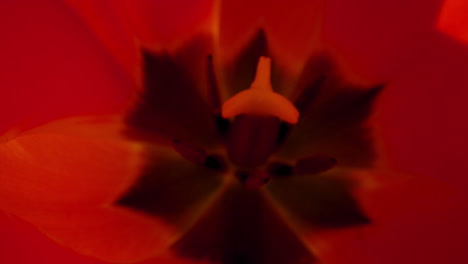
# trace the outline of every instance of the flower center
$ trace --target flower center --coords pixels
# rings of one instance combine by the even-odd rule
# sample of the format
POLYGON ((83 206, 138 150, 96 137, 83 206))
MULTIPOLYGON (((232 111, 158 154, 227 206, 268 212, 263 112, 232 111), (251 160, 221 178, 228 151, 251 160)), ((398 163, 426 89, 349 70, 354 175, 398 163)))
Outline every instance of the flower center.
MULTIPOLYGON (((285 97, 275 92, 271 83, 271 59, 262 55, 258 62, 255 77, 249 89, 244 90, 236 94, 221 105, 214 74, 211 56, 208 60, 209 80, 212 98, 219 131, 226 135, 225 144, 228 158, 235 168, 235 175, 247 189, 256 189, 268 183, 269 179, 276 176, 282 177, 297 174, 315 174, 331 169, 336 163, 336 159, 324 155, 307 157, 296 162, 296 164, 276 163, 266 164, 287 135, 286 130, 298 122, 300 113, 296 106, 285 97)), ((208 154, 204 149, 189 142, 184 142, 179 139, 173 139, 173 148, 183 157, 193 163, 213 169, 222 171, 226 171, 226 163, 222 157, 208 154)), ((308 100, 301 97, 300 107, 308 100)), ((319 79, 323 81, 323 76, 319 79)))
POLYGON ((298 78, 288 90, 292 92, 290 101, 280 95, 289 78, 275 67, 274 53, 269 53, 265 34, 261 30, 230 64, 223 65, 226 90, 235 95, 222 103, 209 48, 204 49, 205 38, 196 39, 182 48, 176 54, 143 52, 143 90, 126 119, 128 137, 145 145, 145 164, 137 181, 115 204, 153 216, 178 228, 184 233, 170 248, 178 256, 211 262, 286 263, 296 263, 306 259, 315 264, 315 256, 291 228, 287 220, 291 219, 312 231, 334 229, 369 224, 371 220, 366 216, 353 196, 355 180, 347 175, 352 169, 372 167, 375 156, 372 131, 367 121, 383 85, 365 87, 351 83, 343 78, 332 57, 325 53, 310 56, 298 78), (334 167, 338 159, 341 169, 319 174, 334 167), (292 217, 286 220, 279 211, 292 217), (173 150, 165 149, 169 142, 173 150), (237 180, 226 180, 226 176, 237 180))

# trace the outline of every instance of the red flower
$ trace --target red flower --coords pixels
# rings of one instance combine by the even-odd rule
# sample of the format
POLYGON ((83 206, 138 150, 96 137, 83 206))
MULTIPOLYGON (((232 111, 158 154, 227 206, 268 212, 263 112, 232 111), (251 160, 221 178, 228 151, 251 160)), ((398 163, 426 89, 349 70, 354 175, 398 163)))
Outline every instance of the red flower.
MULTIPOLYGON (((2 216, 1 228, 6 234, 2 240, 0 259, 5 263, 56 262, 86 263, 119 262, 166 263, 190 262, 204 251, 193 246, 213 241, 224 242, 224 234, 216 241, 217 225, 224 222, 215 220, 232 212, 217 209, 245 206, 255 209, 240 210, 242 226, 251 233, 257 232, 244 216, 262 208, 270 229, 259 243, 267 243, 272 262, 287 263, 276 258, 303 256, 302 251, 311 252, 311 257, 324 263, 466 263, 464 238, 468 235, 465 223, 468 218, 466 198, 457 192, 467 186, 465 168, 466 126, 462 119, 466 111, 464 101, 468 50, 467 46, 448 36, 435 27, 441 5, 440 0, 412 1, 305 1, 224 1, 215 5, 210 1, 101 1, 94 3, 79 1, 25 1, 4 1, 0 6, 2 67, 0 77, 2 117, 0 124, 0 208, 10 217, 2 216), (365 124, 372 128, 378 159, 369 167, 364 158, 367 152, 361 148, 341 146, 328 150, 328 141, 321 141, 318 146, 338 157, 337 172, 344 172, 359 184, 352 189, 346 186, 346 201, 357 201, 360 210, 370 221, 369 225, 346 229, 325 228, 318 220, 326 210, 309 217, 294 198, 309 197, 297 194, 304 183, 301 179, 279 184, 272 181, 268 186, 273 198, 283 205, 272 212, 250 192, 232 195, 229 189, 220 199, 221 205, 203 215, 197 213, 207 208, 196 207, 191 218, 177 216, 173 224, 159 212, 152 215, 148 207, 138 208, 139 203, 133 203, 132 186, 138 186, 142 168, 147 169, 146 144, 130 140, 121 134, 122 130, 136 132, 138 139, 149 129, 136 126, 131 113, 147 112, 137 97, 147 91, 147 75, 142 75, 140 46, 150 51, 145 59, 159 62, 161 51, 193 59, 196 50, 180 55, 197 34, 210 32, 212 23, 217 20, 214 49, 216 69, 223 88, 233 84, 228 65, 233 65, 259 30, 263 29, 269 50, 287 83, 298 76, 312 55, 325 50, 335 61, 342 79, 367 88, 385 81, 386 86, 380 94, 372 116, 365 124), (65 248, 54 245, 22 220, 29 222, 65 248), (283 193, 285 185, 294 189, 291 193, 283 193), (288 218, 287 226, 277 219, 288 218), (258 206, 251 207, 250 201, 259 202, 258 206), (174 252, 186 258, 174 258, 174 252), (360 159, 352 159, 355 151, 360 159), (166 251, 170 245, 177 250, 166 251)), ((176 152, 156 147, 153 151, 156 164, 167 164, 180 158, 176 152)), ((175 119, 161 119, 161 124, 174 135, 182 133, 175 119)), ((191 123, 189 116, 197 113, 178 112, 171 106, 171 114, 191 123)), ((300 158, 297 141, 285 157, 292 159, 300 158)), ((195 140, 199 128, 208 130, 207 126, 191 127, 187 136, 195 140)), ((224 100, 236 94, 235 88, 223 90, 224 100)), ((312 179, 317 193, 328 185, 312 179)), ((326 195, 341 188, 340 182, 327 189, 326 195)), ((184 109, 195 101, 184 98, 180 108, 184 109)), ((280 92, 293 98, 295 90, 286 88, 280 92)), ((344 143, 331 136, 330 142, 344 143)), ((156 135, 162 128, 152 128, 156 135)))

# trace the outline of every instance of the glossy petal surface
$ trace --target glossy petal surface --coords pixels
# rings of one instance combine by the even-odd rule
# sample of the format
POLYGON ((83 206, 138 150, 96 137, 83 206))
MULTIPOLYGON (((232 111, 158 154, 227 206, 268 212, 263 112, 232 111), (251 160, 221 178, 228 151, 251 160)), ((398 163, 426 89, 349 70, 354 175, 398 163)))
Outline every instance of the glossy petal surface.
POLYGON ((90 205, 101 204, 110 202, 135 180, 138 167, 139 149, 133 149, 131 143, 107 141, 102 141, 55 135, 38 134, 23 136, 0 145, 0 155, 3 162, 0 177, 2 184, 0 185, 2 200, 2 208, 8 208, 17 205, 25 206, 50 204, 59 205, 90 205))

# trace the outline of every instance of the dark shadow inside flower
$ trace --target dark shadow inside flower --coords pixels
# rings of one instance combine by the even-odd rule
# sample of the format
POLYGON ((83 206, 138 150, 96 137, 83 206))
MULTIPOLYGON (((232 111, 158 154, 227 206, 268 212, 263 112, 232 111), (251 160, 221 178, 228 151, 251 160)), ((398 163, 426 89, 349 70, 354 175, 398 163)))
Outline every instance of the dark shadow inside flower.
POLYGON ((154 54, 148 51, 143 51, 144 87, 140 98, 136 105, 127 118, 127 124, 129 128, 126 132, 130 137, 140 140, 157 142, 162 139, 172 139, 176 138, 207 146, 213 146, 219 138, 213 121, 215 117, 212 111, 200 92, 200 83, 203 78, 198 79, 193 76, 199 66, 206 65, 206 57, 199 41, 195 41, 182 48, 177 57, 166 53, 154 54), (197 63, 197 59, 202 61, 197 63))
POLYGON ((353 183, 343 177, 338 177, 334 175, 327 174, 323 175, 298 175, 288 178, 275 178, 267 185, 267 189, 274 199, 280 203, 289 213, 304 225, 309 228, 315 229, 328 228, 342 228, 355 226, 369 224, 370 220, 360 208, 353 196, 352 191, 353 183))
POLYGON ((249 191, 238 185, 230 185, 205 214, 172 247, 177 255, 196 260, 205 260, 228 264, 304 264, 315 263, 315 258, 310 251, 277 213, 265 198, 261 192, 255 191, 249 191))
POLYGON ((182 158, 171 156, 166 153, 160 153, 150 149, 148 152, 148 164, 144 169, 137 183, 123 196, 115 203, 118 205, 138 210, 148 214, 163 218, 173 224, 182 224, 188 221, 190 216, 197 211, 198 207, 216 191, 222 184, 223 180, 220 173, 214 170, 194 164, 182 158))
POLYGON ((374 103, 383 87, 381 85, 368 88, 358 87, 342 82, 328 58, 320 56, 312 58, 305 69, 297 89, 302 92, 296 96, 296 105, 302 114, 298 123, 288 131, 289 133, 282 147, 279 151, 278 156, 290 159, 295 159, 306 156, 326 154, 337 159, 340 166, 357 167, 368 167, 372 166, 375 156, 370 128, 365 123, 372 113, 374 103))

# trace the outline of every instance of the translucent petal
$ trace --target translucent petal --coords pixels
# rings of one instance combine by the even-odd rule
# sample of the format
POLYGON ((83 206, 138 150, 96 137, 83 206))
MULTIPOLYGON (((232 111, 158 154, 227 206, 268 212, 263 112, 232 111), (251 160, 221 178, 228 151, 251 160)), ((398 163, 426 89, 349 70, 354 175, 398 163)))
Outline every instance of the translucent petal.
POLYGON ((48 134, 32 134, 22 136, 1 145, 1 158, 4 163, 1 169, 0 206, 6 211, 30 222, 56 241, 83 254, 109 261, 126 262, 141 260, 152 256, 165 247, 176 231, 162 220, 155 217, 151 218, 120 208, 112 207, 113 202, 137 179, 141 167, 139 149, 130 143, 111 140, 76 138, 68 136, 48 134))
POLYGON ((0 257, 1 263, 9 264, 44 263, 59 263, 82 264, 106 264, 103 262, 92 258, 86 257, 62 246, 58 245, 42 234, 29 224, 15 217, 7 215, 1 211, 0 216, 0 228, 2 235, 0 243, 2 249, 0 257))
POLYGON ((140 151, 136 146, 126 142, 87 139, 74 137, 50 134, 32 134, 23 136, 0 145, 0 157, 2 161, 0 178, 2 183, 0 187, 1 204, 2 208, 12 208, 16 206, 27 207, 46 205, 93 205, 111 202, 133 182, 138 175, 140 151))

